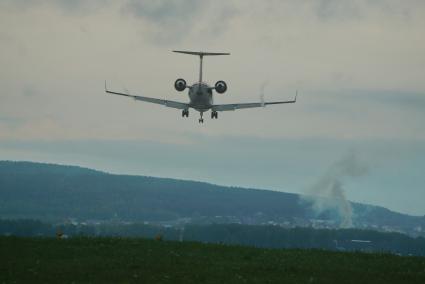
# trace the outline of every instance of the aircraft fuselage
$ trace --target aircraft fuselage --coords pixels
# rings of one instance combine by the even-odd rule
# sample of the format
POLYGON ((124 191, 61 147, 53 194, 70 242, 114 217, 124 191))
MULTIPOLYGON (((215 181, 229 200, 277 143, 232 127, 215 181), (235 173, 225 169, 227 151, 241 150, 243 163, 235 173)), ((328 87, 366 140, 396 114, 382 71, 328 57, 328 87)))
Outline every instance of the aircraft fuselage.
POLYGON ((203 83, 196 83, 189 87, 189 92, 188 92, 190 100, 190 106, 200 112, 204 112, 210 109, 213 105, 213 96, 212 89, 208 84, 201 82, 203 83))

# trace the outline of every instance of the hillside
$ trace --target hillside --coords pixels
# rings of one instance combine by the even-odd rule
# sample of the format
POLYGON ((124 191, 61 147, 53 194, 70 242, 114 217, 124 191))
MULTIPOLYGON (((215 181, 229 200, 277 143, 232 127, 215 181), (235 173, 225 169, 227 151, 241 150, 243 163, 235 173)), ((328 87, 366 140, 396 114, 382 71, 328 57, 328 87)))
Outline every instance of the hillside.
POLYGON ((417 257, 405 257, 383 254, 346 253, 315 250, 277 250, 186 242, 174 242, 137 239, 99 238, 75 238, 64 240, 29 238, 10 238, 0 237, 0 282, 9 283, 425 283, 425 259, 417 257))
MULTIPOLYGON (((79 220, 114 220, 143 222, 178 221, 184 219, 184 222, 202 223, 285 224, 289 226, 300 226, 311 225, 311 219, 321 219, 331 224, 339 224, 332 214, 315 215, 306 203, 300 202, 299 196, 295 194, 263 190, 226 187, 199 182, 139 176, 115 175, 78 167, 24 162, 12 162, 2 161, 0 165, 0 217, 5 218, 27 218, 54 221, 61 221, 72 218, 79 220)), ((354 203, 354 226, 359 227, 381 227, 411 233, 418 227, 425 228, 425 218, 405 215, 391 211, 385 208, 354 203)))

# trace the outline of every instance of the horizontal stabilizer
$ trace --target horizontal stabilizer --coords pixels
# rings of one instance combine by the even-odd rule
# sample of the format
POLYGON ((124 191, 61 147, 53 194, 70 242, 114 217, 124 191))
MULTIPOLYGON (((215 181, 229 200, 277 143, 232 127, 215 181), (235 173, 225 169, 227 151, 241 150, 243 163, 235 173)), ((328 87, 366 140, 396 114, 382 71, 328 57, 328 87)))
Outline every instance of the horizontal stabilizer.
POLYGON ((205 52, 201 52, 187 51, 183 51, 173 50, 173 52, 186 54, 193 55, 204 56, 208 56, 225 55, 230 55, 230 53, 221 53, 205 52))

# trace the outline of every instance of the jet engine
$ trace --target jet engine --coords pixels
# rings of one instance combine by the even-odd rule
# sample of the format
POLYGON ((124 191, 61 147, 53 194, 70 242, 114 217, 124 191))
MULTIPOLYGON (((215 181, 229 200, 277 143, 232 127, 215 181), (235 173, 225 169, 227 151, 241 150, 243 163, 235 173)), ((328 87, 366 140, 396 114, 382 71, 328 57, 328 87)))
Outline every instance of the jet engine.
POLYGON ((227 90, 227 84, 223 81, 218 81, 217 83, 216 81, 215 88, 216 92, 222 94, 226 92, 227 90))
POLYGON ((180 92, 185 90, 187 85, 186 86, 186 82, 185 80, 180 78, 176 80, 174 86, 176 90, 180 92))

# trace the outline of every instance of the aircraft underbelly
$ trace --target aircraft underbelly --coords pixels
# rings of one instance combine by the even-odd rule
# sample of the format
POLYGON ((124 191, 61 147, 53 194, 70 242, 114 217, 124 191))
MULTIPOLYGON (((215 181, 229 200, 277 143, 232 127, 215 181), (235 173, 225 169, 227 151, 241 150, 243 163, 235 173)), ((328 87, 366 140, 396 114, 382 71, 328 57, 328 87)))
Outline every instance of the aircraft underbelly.
POLYGON ((211 97, 208 93, 204 92, 201 93, 201 94, 193 92, 189 94, 190 98, 190 103, 191 107, 199 111, 206 111, 210 109, 212 105, 212 102, 211 97))

